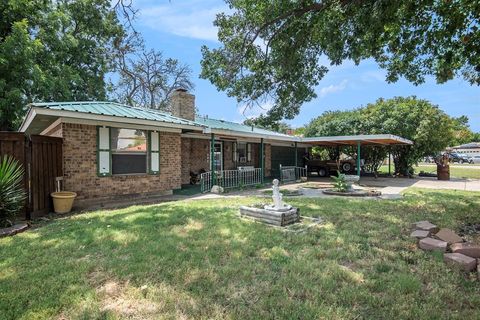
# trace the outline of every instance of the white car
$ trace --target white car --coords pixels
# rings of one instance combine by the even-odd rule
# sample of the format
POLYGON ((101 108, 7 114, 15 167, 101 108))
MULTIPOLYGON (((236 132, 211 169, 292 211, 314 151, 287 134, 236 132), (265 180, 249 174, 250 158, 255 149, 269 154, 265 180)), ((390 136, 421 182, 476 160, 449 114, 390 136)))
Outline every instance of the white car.
POLYGON ((476 156, 471 157, 472 161, 471 163, 476 164, 480 164, 480 155, 476 155, 476 156))

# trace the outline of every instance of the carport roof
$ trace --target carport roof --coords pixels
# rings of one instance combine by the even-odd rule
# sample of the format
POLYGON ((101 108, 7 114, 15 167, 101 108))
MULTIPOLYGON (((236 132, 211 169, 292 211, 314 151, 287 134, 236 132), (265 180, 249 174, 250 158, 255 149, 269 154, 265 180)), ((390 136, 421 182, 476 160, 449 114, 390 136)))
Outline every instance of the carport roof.
POLYGON ((323 146, 350 145, 356 145, 359 143, 362 145, 410 145, 414 143, 412 141, 395 135, 387 134, 378 134, 376 135, 362 135, 340 136, 311 137, 306 138, 302 138, 302 143, 307 143, 312 145, 323 146))

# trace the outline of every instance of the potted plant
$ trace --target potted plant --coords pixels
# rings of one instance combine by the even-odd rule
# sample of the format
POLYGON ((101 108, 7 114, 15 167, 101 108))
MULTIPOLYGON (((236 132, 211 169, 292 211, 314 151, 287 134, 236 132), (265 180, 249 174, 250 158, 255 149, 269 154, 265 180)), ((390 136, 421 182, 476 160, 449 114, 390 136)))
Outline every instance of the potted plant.
POLYGON ((58 177, 56 178, 57 186, 57 191, 50 194, 53 200, 54 209, 55 213, 60 214, 62 214, 70 212, 72 208, 74 200, 75 199, 77 195, 75 192, 65 191, 59 191, 61 190, 60 185, 60 181, 62 181, 64 177, 58 177))

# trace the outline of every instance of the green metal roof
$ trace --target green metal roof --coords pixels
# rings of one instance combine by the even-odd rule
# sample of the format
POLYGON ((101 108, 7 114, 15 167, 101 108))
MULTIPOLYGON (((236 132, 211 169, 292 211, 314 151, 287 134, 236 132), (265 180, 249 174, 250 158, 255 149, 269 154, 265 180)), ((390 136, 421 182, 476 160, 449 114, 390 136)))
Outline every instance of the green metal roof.
POLYGON ((214 119, 206 117, 199 117, 198 115, 195 119, 195 122, 210 128, 212 129, 229 130, 227 131, 255 134, 272 136, 285 137, 292 138, 292 136, 260 128, 237 123, 223 120, 214 119))
POLYGON ((161 112, 156 110, 133 107, 113 102, 86 101, 84 102, 61 102, 39 103, 31 103, 30 106, 44 108, 54 110, 70 111, 100 115, 113 116, 123 118, 129 118, 165 122, 184 125, 201 126, 195 122, 173 116, 167 113, 161 112))
POLYGON ((281 138, 292 138, 292 136, 268 130, 223 120, 214 119, 196 116, 195 121, 191 121, 173 116, 167 113, 152 109, 147 109, 130 106, 114 102, 92 101, 80 101, 78 102, 60 102, 32 103, 28 106, 61 111, 67 111, 97 115, 113 116, 120 118, 149 120, 181 125, 186 125, 220 130, 231 131, 232 134, 239 133, 262 135, 281 138))

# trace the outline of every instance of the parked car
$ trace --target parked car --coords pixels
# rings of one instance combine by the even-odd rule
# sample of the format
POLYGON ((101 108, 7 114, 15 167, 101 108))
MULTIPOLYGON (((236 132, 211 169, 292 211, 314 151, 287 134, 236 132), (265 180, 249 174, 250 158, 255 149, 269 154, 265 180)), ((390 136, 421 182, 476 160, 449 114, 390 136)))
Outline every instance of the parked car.
MULTIPOLYGON (((315 172, 321 177, 329 176, 330 174, 336 172, 338 169, 336 160, 327 160, 311 159, 305 161, 309 172, 315 172)), ((345 173, 352 173, 356 170, 356 165, 355 160, 351 159, 346 160, 340 160, 340 172, 345 173)))
POLYGON ((427 163, 433 163, 435 162, 435 158, 432 156, 428 156, 424 158, 424 162, 427 163))
POLYGON ((461 163, 459 164, 468 163, 472 163, 472 160, 467 156, 463 154, 455 153, 450 153, 449 155, 449 159, 451 163, 461 163))
POLYGON ((470 157, 472 158, 471 161, 472 164, 480 164, 480 155, 475 155, 477 156, 470 157))

